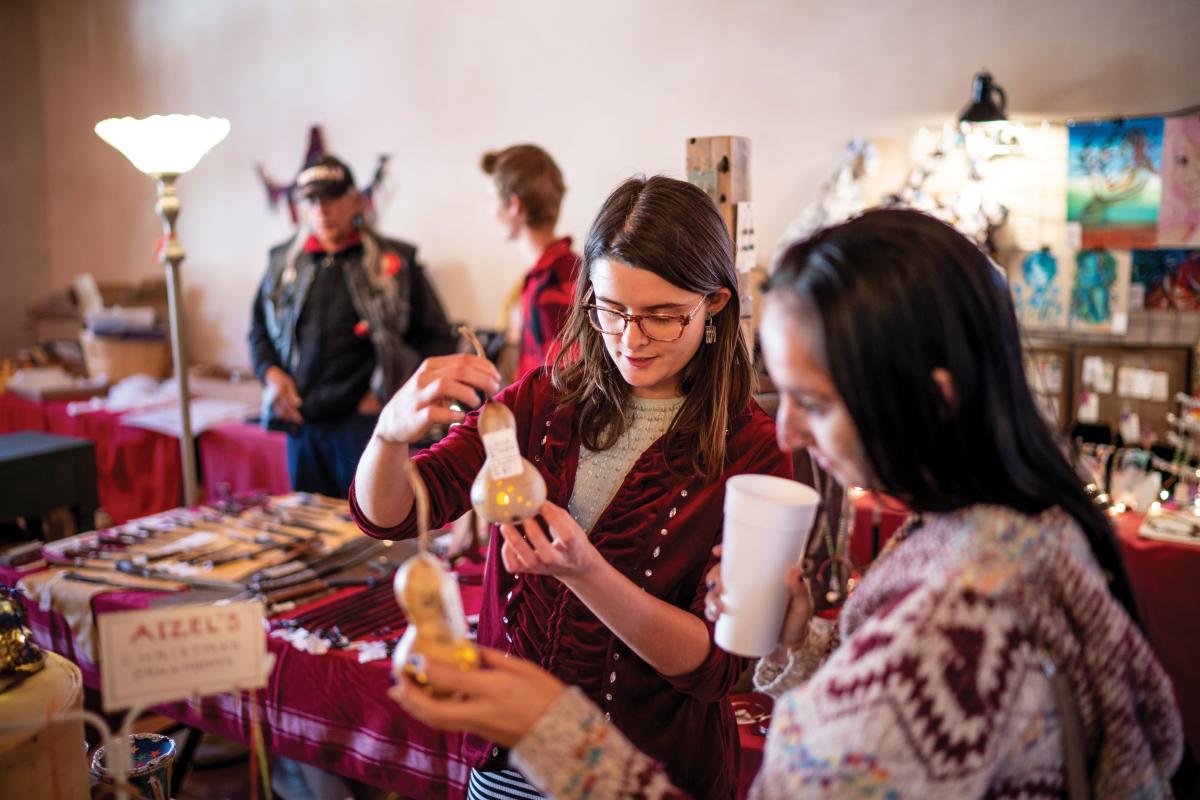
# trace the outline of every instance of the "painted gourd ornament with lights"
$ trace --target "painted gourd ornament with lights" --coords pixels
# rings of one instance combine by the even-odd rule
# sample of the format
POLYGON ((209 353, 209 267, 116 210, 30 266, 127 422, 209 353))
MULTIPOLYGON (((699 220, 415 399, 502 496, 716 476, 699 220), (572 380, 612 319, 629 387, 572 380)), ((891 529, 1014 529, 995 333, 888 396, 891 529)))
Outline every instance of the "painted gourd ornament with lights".
POLYGON ((417 509, 419 551, 404 563, 397 572, 393 584, 394 596, 408 618, 408 625, 393 654, 393 675, 398 680, 404 674, 409 674, 420 686, 429 687, 426 666, 428 658, 457 665, 461 669, 474 669, 480 667, 480 656, 475 644, 470 640, 457 582, 429 551, 428 513, 429 503, 425 486, 414 463, 409 462, 407 466, 417 509))
POLYGON ((534 466, 521 455, 516 438, 516 423, 512 412, 501 402, 490 400, 484 405, 478 419, 478 427, 487 457, 472 486, 471 499, 474 510, 485 521, 496 524, 512 524, 536 515, 546 499, 546 487, 543 478, 534 466))
MULTIPOLYGON (((546 500, 546 488, 544 480, 534 465, 522 456, 517 440, 517 428, 515 418, 508 406, 490 398, 481 409, 478 419, 478 431, 485 449, 486 458, 471 488, 471 499, 474 510, 486 522, 494 524, 513 524, 536 515, 546 500)), ((482 345, 469 328, 461 327, 460 331, 471 343, 479 357, 486 357, 482 345)))

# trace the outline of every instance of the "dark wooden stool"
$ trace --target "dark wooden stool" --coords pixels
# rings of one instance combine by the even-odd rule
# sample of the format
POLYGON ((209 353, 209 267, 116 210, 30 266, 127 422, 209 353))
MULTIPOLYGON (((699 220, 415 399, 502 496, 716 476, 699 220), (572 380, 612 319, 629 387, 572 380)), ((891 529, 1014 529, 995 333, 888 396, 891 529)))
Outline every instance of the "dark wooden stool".
MULTIPOLYGON (((94 518, 98 503, 95 445, 92 440, 33 431, 0 435, 0 519, 39 518, 54 509, 67 507, 75 516, 77 531, 89 531, 95 528, 94 518)), ((41 527, 30 526, 41 537, 41 527)))

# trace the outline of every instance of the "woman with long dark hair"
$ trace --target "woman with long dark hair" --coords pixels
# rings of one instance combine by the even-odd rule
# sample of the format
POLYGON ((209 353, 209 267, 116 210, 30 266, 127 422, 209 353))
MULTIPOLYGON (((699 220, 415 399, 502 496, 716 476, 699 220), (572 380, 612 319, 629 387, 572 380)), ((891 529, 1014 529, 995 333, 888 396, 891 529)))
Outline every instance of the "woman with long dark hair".
MULTIPOLYGON (((736 276, 728 234, 718 210, 703 191, 682 181, 657 177, 625 181, 606 200, 588 234, 574 304, 553 369, 532 372, 497 396, 515 415, 520 449, 546 479, 548 499, 538 520, 526 521, 523 533, 503 525, 489 547, 479 642, 534 662, 583 692, 640 747, 665 763, 675 781, 704 796, 732 797, 737 787, 737 731, 726 695, 749 664, 714 647, 704 614, 705 575, 715 562, 711 550, 719 540, 724 478, 756 471, 790 476, 790 460, 777 449, 773 423, 751 398, 753 375, 739 325, 736 276)), ((454 519, 470 507, 469 489, 485 458, 474 412, 464 418, 448 401, 478 404, 478 392, 495 392, 499 377, 489 362, 468 354, 428 360, 387 405, 359 467, 350 500, 360 526, 372 535, 396 538, 415 534, 412 496, 403 471, 413 443, 432 425, 459 422, 443 440, 412 457, 430 491, 434 525, 454 519)), ((466 753, 473 761, 468 797, 529 797, 537 794, 509 765, 501 744, 469 736, 466 753)))
MULTIPOLYGON (((790 576, 791 603, 776 652, 758 663, 758 687, 778 697, 754 797, 1064 797, 1070 788, 1105 797, 1168 797, 1170 776, 1182 754, 1182 735, 1169 683, 1136 625, 1132 597, 1108 520, 1092 505, 1036 409, 1024 378, 1015 316, 1002 278, 986 257, 952 227, 916 211, 872 211, 786 249, 772 277, 761 330, 766 364, 781 394, 777 431, 784 449, 804 448, 844 485, 868 486, 901 498, 915 511, 848 599, 836 626, 813 618, 811 596, 795 569, 790 576)), ((439 668, 430 674, 435 686, 458 693, 440 701, 399 686, 395 693, 412 714, 443 727, 482 730, 514 747, 512 761, 550 795, 593 798, 682 796, 657 766, 605 723, 585 699, 529 665, 486 655, 487 670, 461 675, 439 668)), ((721 613, 719 575, 713 570, 709 616, 721 613)))

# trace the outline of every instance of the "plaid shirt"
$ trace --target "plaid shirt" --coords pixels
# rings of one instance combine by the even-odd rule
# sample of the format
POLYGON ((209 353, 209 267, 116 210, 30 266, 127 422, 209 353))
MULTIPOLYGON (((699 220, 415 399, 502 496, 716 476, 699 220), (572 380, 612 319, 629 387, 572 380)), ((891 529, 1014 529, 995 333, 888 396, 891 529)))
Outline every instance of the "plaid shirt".
POLYGON ((549 245, 526 277, 521 295, 521 306, 523 326, 516 379, 552 360, 557 352, 557 339, 565 324, 574 300, 574 286, 581 259, 571 250, 571 237, 564 237, 549 245))

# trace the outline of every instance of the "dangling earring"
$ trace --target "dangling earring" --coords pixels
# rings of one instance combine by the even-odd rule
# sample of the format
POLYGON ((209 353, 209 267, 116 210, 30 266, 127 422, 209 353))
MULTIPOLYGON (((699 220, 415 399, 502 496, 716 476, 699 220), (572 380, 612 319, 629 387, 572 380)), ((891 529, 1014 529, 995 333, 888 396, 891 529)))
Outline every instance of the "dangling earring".
POLYGON ((717 338, 717 331, 711 314, 708 314, 705 330, 705 344, 713 344, 717 338))

